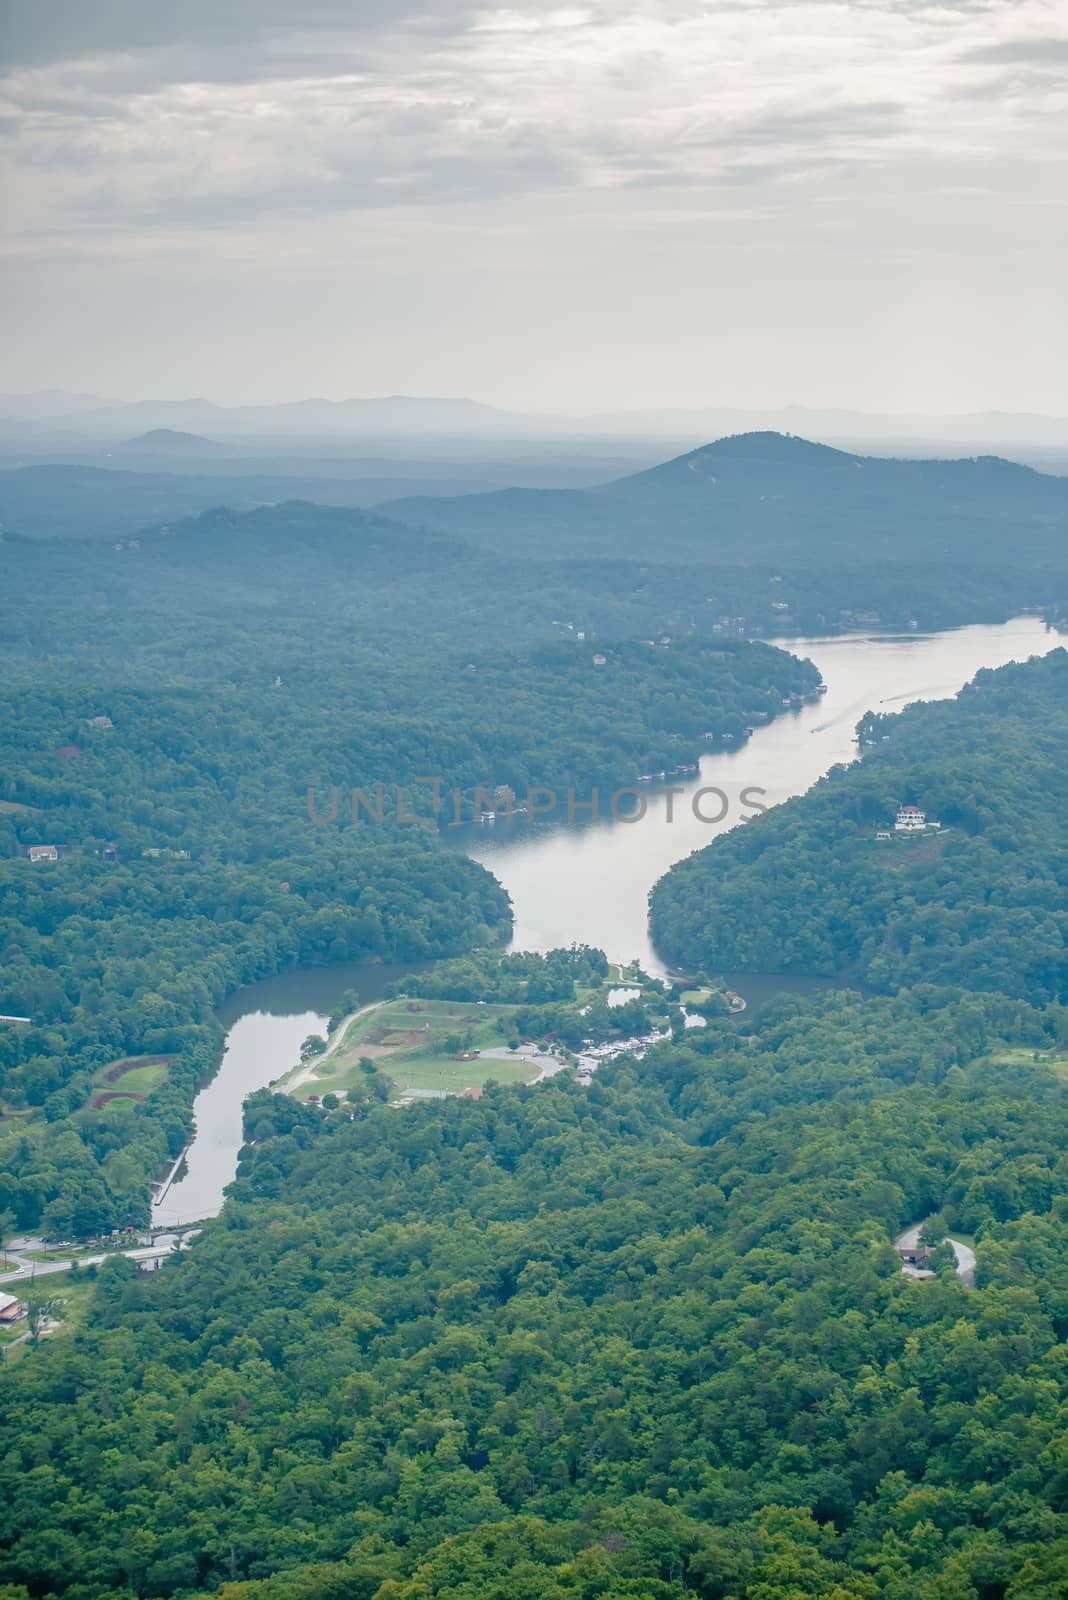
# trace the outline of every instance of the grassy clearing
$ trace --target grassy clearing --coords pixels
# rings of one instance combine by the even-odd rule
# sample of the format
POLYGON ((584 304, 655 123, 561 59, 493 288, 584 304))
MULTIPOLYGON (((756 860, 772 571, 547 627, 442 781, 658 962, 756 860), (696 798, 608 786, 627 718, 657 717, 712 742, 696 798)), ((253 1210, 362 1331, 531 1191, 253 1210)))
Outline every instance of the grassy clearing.
POLYGON ((502 1084, 527 1083, 539 1073, 539 1065, 534 1062, 486 1057, 480 1057, 472 1061, 459 1061, 438 1056, 400 1057, 387 1068, 398 1095, 408 1092, 442 1091, 453 1095, 466 1089, 480 1086, 491 1079, 502 1084))
MULTIPOLYGON (((52 1315, 60 1325, 42 1335, 42 1343, 47 1339, 61 1336, 84 1323, 94 1288, 94 1280, 84 1275, 72 1278, 69 1272, 50 1274, 36 1281, 33 1292, 56 1302, 52 1315)), ((0 1348, 5 1362, 11 1364, 21 1359, 32 1358, 36 1351, 29 1339, 25 1337, 28 1323, 24 1320, 0 1332, 0 1348)), ((28 1292, 28 1285, 10 1284, 7 1291, 21 1298, 28 1292)))
POLYGON ((1051 1050, 1047 1051, 1036 1050, 1027 1046, 1001 1051, 990 1059, 992 1065, 1005 1065, 1041 1067, 1051 1071, 1063 1081, 1068 1081, 1068 1051, 1051 1050))
POLYGON ((60 1260, 77 1260, 101 1255, 101 1247, 97 1245, 80 1247, 74 1246, 36 1251, 20 1251, 18 1257, 11 1257, 13 1265, 17 1260, 42 1263, 47 1263, 60 1260))
POLYGON ((124 1057, 100 1068, 94 1077, 95 1092, 90 1104, 92 1109, 98 1109, 109 1101, 118 1098, 142 1100, 166 1079, 173 1057, 158 1055, 124 1057))
POLYGON ((714 999, 723 1000, 722 992, 718 992, 709 987, 695 987, 683 991, 679 1002, 688 1008, 700 1009, 701 1006, 710 1004, 714 999))
POLYGON ((367 1058, 392 1081, 398 1093, 412 1090, 457 1093, 466 1088, 479 1086, 491 1078, 507 1083, 529 1081, 539 1070, 535 1064, 479 1057, 478 1050, 501 1046, 504 1037, 496 1022, 509 1016, 515 1008, 502 1004, 433 1000, 399 997, 369 1011, 352 1021, 340 1046, 317 1066, 312 1062, 312 1076, 294 1089, 297 1098, 306 1099, 312 1094, 340 1093, 367 1081, 359 1062, 367 1058))
POLYGON ((14 1122, 21 1119, 25 1120, 40 1114, 37 1108, 29 1107, 12 1108, 7 1106, 0 1106, 0 1123, 14 1122))

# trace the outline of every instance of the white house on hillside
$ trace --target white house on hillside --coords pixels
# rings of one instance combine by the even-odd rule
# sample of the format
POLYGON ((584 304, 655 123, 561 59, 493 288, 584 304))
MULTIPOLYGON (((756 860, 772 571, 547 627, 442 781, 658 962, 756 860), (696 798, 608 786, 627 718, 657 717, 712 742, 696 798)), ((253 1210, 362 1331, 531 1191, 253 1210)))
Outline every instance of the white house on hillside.
POLYGON ((895 824, 896 831, 914 831, 923 830, 927 825, 926 813, 918 807, 911 805, 901 805, 898 809, 895 824))

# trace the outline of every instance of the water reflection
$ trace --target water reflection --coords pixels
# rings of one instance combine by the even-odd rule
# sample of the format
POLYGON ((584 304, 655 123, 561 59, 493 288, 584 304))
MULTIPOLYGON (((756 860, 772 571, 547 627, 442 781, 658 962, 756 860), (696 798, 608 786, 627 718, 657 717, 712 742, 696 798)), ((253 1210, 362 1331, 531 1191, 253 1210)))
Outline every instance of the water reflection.
MULTIPOLYGON (((854 727, 867 710, 899 710, 911 701, 951 697, 981 669, 1047 653, 1065 640, 1037 618, 1020 618, 1007 624, 975 626, 936 635, 852 636, 777 641, 785 648, 816 663, 829 689, 820 698, 758 730, 742 749, 703 756, 698 775, 673 781, 682 792, 671 797, 652 789, 644 818, 632 822, 581 819, 553 828, 504 819, 467 832, 462 846, 496 875, 512 896, 515 913, 514 949, 545 950, 576 941, 599 946, 616 962, 637 958, 648 972, 662 976, 666 970, 649 938, 646 901, 655 883, 677 861, 703 847, 751 814, 743 792, 758 789, 768 807, 807 790, 835 764, 855 759, 854 727), (711 785, 727 796, 727 813, 720 822, 705 822, 694 809, 694 797, 711 785)), ((719 805, 711 798, 697 805, 704 816, 714 816, 719 805)))

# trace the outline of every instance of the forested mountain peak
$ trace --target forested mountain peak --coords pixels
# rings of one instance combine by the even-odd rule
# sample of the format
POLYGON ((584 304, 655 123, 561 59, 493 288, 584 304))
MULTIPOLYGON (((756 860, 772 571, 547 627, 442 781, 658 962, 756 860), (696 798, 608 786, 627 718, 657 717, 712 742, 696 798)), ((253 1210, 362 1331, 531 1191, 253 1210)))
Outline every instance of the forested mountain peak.
POLYGON ((159 426, 126 441, 122 448, 126 450, 153 453, 175 452, 182 453, 195 452, 199 453, 212 452, 220 448, 217 442, 192 432, 159 426))
POLYGON ((795 435, 763 430, 724 436, 640 474, 635 474, 607 487, 616 487, 638 481, 677 475, 684 471, 693 471, 705 465, 714 470, 716 465, 731 462, 747 465, 783 465, 796 467, 806 465, 841 466, 861 459, 841 450, 795 435))
POLYGON ((724 436, 652 468, 603 485, 592 493, 628 494, 651 485, 665 491, 672 483, 695 490, 694 476, 731 472, 759 487, 769 472, 801 489, 813 473, 818 473, 821 490, 829 488, 828 477, 864 473, 876 477, 881 485, 909 490, 920 484, 934 490, 950 485, 965 488, 994 481, 1024 488, 1047 481, 1051 486, 1064 485, 1066 481, 994 455, 945 459, 931 458, 905 458, 860 454, 839 449, 796 435, 766 430, 724 436))
MULTIPOLYGON (((802 555, 807 569, 838 573, 846 566, 879 563, 915 567, 913 607, 930 593, 932 562, 944 563, 941 592, 954 593, 964 564, 1000 569, 985 581, 990 596, 1002 591, 1023 563, 1046 564, 1052 573, 1068 569, 1068 480, 993 457, 942 461, 855 455, 791 435, 761 432, 725 437, 645 471, 585 490, 514 489, 481 495, 397 500, 382 507, 387 514, 421 526, 449 530, 496 549, 554 554, 734 564, 776 572, 802 555)), ((886 576, 873 574, 862 609, 883 610, 876 602, 886 576)), ((1035 574, 1033 606, 1049 600, 1035 574)))

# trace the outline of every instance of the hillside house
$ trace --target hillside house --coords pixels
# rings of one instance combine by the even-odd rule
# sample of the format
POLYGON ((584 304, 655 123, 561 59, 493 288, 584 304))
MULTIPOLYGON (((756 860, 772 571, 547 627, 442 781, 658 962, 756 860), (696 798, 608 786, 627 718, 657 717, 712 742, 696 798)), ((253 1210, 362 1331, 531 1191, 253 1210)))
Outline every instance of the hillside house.
POLYGON ((594 667, 603 667, 606 663, 606 655, 599 653, 593 655, 592 659, 594 667))
POLYGON ((912 805, 901 805, 898 809, 895 822, 895 830, 901 832, 920 831, 926 828, 927 824, 926 813, 919 807, 912 805))
POLYGON ((58 848, 53 845, 30 846, 28 853, 30 862, 34 864, 44 861, 54 862, 58 860, 58 848))
POLYGON ((93 716, 87 719, 87 726, 95 728, 107 729, 111 729, 114 725, 112 720, 109 716, 101 714, 93 716))

